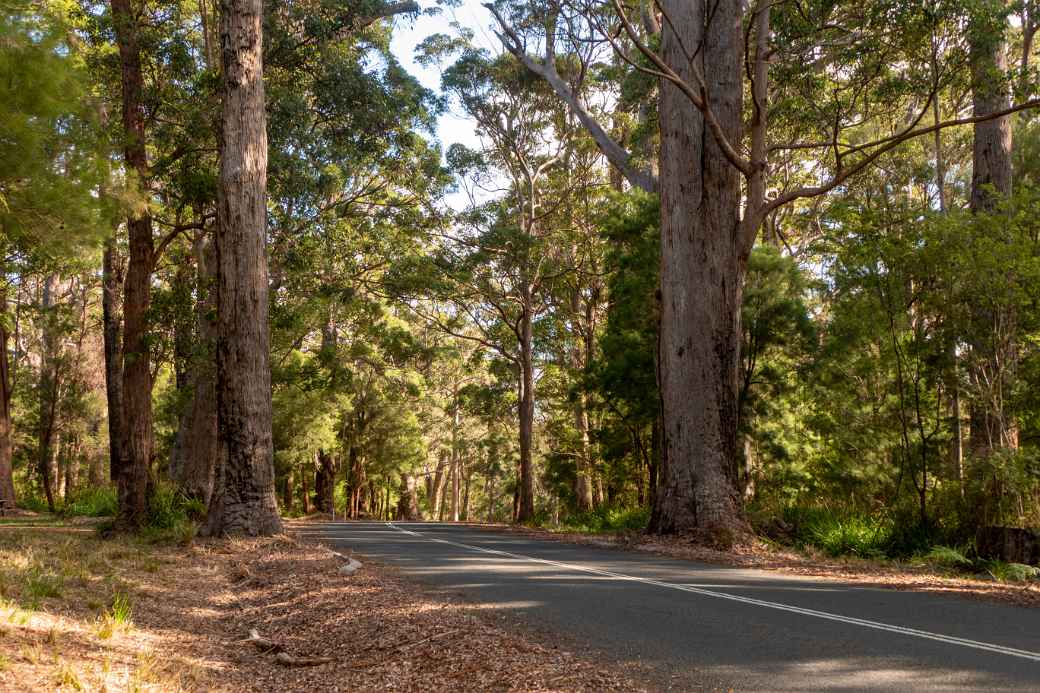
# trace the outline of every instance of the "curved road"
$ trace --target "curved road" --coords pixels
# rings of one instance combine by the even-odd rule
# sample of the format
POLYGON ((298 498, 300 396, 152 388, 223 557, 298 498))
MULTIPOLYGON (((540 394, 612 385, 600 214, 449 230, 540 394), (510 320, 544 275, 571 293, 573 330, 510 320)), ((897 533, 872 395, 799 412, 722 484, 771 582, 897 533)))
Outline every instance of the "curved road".
POLYGON ((535 629, 551 631, 601 657, 638 666, 632 675, 659 689, 726 689, 762 691, 881 690, 1040 691, 1040 610, 1001 605, 949 596, 862 587, 851 583, 721 567, 627 551, 570 544, 484 528, 456 524, 348 522, 305 526, 301 531, 327 539, 340 549, 397 567, 404 576, 464 598, 476 607, 517 615, 535 629))

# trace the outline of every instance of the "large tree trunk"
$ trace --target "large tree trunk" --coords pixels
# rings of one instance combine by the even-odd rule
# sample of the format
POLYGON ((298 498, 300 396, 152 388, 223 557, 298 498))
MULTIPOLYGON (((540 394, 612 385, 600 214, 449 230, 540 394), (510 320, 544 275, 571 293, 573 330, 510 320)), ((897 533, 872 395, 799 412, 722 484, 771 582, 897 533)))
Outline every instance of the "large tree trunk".
POLYGON ((12 507, 16 501, 13 481, 12 438, 12 424, 10 407, 11 395, 11 378, 8 354, 8 344, 9 336, 6 319, 7 303, 7 285, 0 282, 0 499, 12 507))
MULTIPOLYGON (((970 448, 976 457, 988 457, 994 450, 1018 448, 1017 422, 1005 408, 1005 399, 1016 357, 1014 317, 1008 307, 990 304, 976 309, 973 330, 974 371, 972 375, 979 389, 970 410, 970 448)), ((1006 74, 1008 65, 1006 40, 1007 22, 1003 14, 1005 0, 982 0, 969 28, 969 35, 974 116, 983 116, 1007 109, 1010 105, 1010 87, 1006 74)), ((972 185, 970 203, 973 213, 993 213, 1012 192, 1011 116, 1004 116, 974 124, 972 185)))
MULTIPOLYGON (((661 333, 660 352, 664 447, 660 482, 650 524, 651 532, 667 533, 698 529, 707 530, 732 529, 741 524, 741 509, 736 489, 737 449, 737 382, 740 332, 739 313, 745 264, 739 232, 740 184, 737 170, 727 161, 698 110, 680 90, 665 81, 660 98, 661 158, 661 333)), ((667 0, 662 6, 669 19, 662 30, 661 57, 690 84, 697 83, 683 47, 698 47, 694 58, 706 80, 713 110, 730 142, 741 142, 742 114, 742 57, 741 2, 712 3, 709 18, 704 0, 667 0)))
POLYGON ((122 330, 121 326, 122 316, 123 267, 117 252, 113 236, 106 241, 103 259, 102 312, 106 393, 108 416, 109 451, 109 477, 112 482, 118 482, 122 463, 125 458, 125 428, 123 424, 123 356, 121 340, 122 330))
POLYGON ((534 413, 534 374, 533 351, 533 332, 530 306, 532 301, 529 287, 524 288, 524 312, 521 318, 520 333, 520 369, 521 387, 519 407, 519 445, 520 451, 518 487, 519 485, 519 496, 515 516, 516 522, 524 522, 532 520, 534 516, 534 497, 532 456, 534 413))
MULTIPOLYGON (((125 285, 123 349, 123 421, 126 445, 118 479, 120 523, 128 527, 140 526, 146 514, 146 498, 152 443, 151 380, 149 349, 146 337, 153 255, 152 219, 145 205, 128 218, 129 261, 125 285)), ((148 178, 143 90, 144 85, 136 14, 128 0, 112 0, 111 5, 121 65, 122 101, 122 123, 124 131, 124 157, 127 169, 134 174, 143 194, 148 178)))
POLYGON ((223 95, 221 152, 218 188, 218 235, 217 240, 219 328, 217 383, 221 461, 206 528, 208 534, 270 535, 281 531, 274 486, 268 308, 268 278, 265 246, 267 141, 262 66, 262 0, 222 0, 220 20, 223 95))
POLYGON ((194 249, 198 271, 198 295, 196 312, 198 345, 202 347, 202 354, 192 359, 189 378, 191 400, 181 422, 175 447, 181 459, 170 467, 176 467, 178 474, 175 478, 181 490, 187 497, 201 500, 208 505, 213 491, 215 472, 220 452, 217 416, 215 356, 217 333, 215 284, 216 274, 216 253, 213 241, 198 239, 194 249))

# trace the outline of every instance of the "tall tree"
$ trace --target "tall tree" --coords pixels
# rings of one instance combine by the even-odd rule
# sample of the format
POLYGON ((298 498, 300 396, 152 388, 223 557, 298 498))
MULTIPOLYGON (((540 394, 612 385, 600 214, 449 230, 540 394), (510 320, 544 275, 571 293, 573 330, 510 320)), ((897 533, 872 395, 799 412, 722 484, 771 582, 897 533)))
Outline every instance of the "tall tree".
MULTIPOLYGON (((1009 9, 1006 0, 985 0, 976 7, 969 24, 969 42, 973 115, 988 119, 974 124, 970 209, 977 214, 998 214, 1012 193, 1012 119, 1010 114, 992 117, 1008 110, 1011 102, 1011 85, 1008 76, 1007 13, 1009 9)), ((971 373, 977 395, 971 407, 970 422, 970 447, 975 456, 987 457, 995 450, 1018 448, 1017 428, 1010 410, 1010 374, 1016 359, 1015 315, 1005 306, 990 304, 986 297, 981 297, 972 343, 974 356, 971 373)))
MULTIPOLYGON (((131 211, 128 218, 129 257, 124 287, 123 316, 122 427, 125 440, 117 444, 125 458, 119 461, 117 481, 119 490, 120 521, 128 527, 139 526, 145 519, 153 432, 151 397, 152 389, 147 314, 150 304, 154 249, 152 216, 146 203, 131 211)), ((140 36, 140 13, 130 0, 112 0, 111 7, 120 57, 122 96, 123 155, 128 173, 141 190, 146 190, 149 178, 144 90, 140 36)))
POLYGON ((217 283, 218 327, 217 374, 218 427, 222 449, 206 527, 207 534, 270 535, 281 531, 274 485, 266 234, 267 214, 266 204, 267 144, 262 51, 262 0, 222 0, 220 16, 222 103, 220 162, 218 186, 217 283))
MULTIPOLYGON (((762 0, 749 4, 703 0, 662 0, 657 6, 664 21, 644 22, 649 27, 660 27, 660 46, 630 19, 630 8, 618 0, 606 7, 506 3, 491 5, 504 47, 549 84, 589 130, 606 158, 636 187, 661 192, 661 318, 659 359, 663 425, 662 473, 650 528, 658 533, 703 529, 720 540, 743 528, 743 514, 736 488, 738 466, 737 405, 741 296, 748 258, 763 220, 786 204, 830 192, 906 141, 942 128, 999 117, 1000 112, 921 126, 933 98, 944 85, 963 76, 952 64, 942 83, 917 66, 930 64, 923 50, 937 26, 957 26, 957 7, 934 12, 914 4, 893 3, 863 11, 832 2, 808 12, 762 0), (572 36, 571 22, 586 22, 632 67, 660 81, 659 117, 661 145, 659 177, 632 168, 633 157, 613 140, 558 73, 557 38, 572 36), (848 141, 847 132, 884 113, 873 104, 888 103, 895 97, 904 101, 909 118, 864 143, 848 141), (791 176, 791 152, 808 153, 812 177, 791 176), (785 173, 777 194, 767 195, 768 177, 777 167, 785 173), (899 40, 881 42, 878 23, 899 29, 899 40), (814 105, 796 115, 772 103, 814 105), (528 54, 529 36, 544 48, 544 58, 528 54), (886 90, 884 98, 861 100, 858 95, 874 89, 886 90), (808 64, 828 79, 802 80, 808 64), (744 94, 750 95, 746 128, 744 94), (836 34, 856 37, 853 41, 836 40, 836 34), (805 119, 806 112, 818 113, 819 119, 805 119)), ((1040 105, 1035 99, 1012 107, 1018 109, 1040 105)))

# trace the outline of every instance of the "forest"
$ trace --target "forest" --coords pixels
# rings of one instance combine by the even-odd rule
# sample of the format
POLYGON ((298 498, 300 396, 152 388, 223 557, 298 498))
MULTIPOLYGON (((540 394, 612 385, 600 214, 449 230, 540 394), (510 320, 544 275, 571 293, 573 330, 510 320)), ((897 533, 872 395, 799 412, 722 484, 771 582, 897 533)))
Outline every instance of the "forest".
POLYGON ((1040 98, 1034 40, 1040 19, 1036 0, 659 0, 496 0, 486 6, 487 25, 474 28, 462 1, 304 0, 2 0, 0 51, 0 497, 7 508, 109 517, 113 530, 218 535, 276 535, 284 518, 324 513, 337 518, 485 522, 686 536, 726 549, 751 534, 865 556, 912 556, 943 546, 968 548, 984 527, 1040 528, 1040 98), (410 62, 391 49, 395 31, 432 17, 445 28, 416 44, 410 62), (412 65, 438 76, 433 88, 419 79, 412 65))

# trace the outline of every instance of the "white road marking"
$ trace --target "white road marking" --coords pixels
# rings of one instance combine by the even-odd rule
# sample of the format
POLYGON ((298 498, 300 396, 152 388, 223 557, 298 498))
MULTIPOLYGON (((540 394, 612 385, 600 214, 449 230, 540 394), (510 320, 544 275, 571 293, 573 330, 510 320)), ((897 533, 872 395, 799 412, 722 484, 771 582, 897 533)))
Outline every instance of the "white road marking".
POLYGON ((386 522, 387 526, 405 534, 412 535, 428 541, 441 543, 482 553, 553 566, 567 570, 606 577, 621 581, 629 581, 767 608, 899 634, 1040 662, 1040 653, 884 623, 748 597, 715 591, 693 586, 666 582, 649 578, 624 574, 580 565, 566 563, 451 541, 404 529, 391 522, 386 522))

